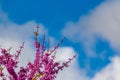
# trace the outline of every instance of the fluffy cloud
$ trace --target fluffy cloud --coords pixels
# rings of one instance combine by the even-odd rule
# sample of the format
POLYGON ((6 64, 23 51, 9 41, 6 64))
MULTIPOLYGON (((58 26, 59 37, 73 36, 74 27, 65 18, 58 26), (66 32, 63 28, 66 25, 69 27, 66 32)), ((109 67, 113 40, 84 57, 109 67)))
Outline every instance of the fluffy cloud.
POLYGON ((83 43, 84 46, 86 50, 86 54, 87 52, 89 56, 95 56, 95 52, 92 50, 94 47, 96 42, 94 41, 96 41, 96 37, 98 37, 104 40, 107 40, 110 44, 110 45, 114 50, 119 51, 120 49, 119 50, 120 44, 120 30, 119 32, 120 28, 120 1, 118 0, 107 0, 93 10, 87 15, 80 17, 79 21, 77 23, 69 22, 67 23, 65 27, 62 31, 62 34, 68 38, 69 39, 76 42, 76 41, 79 42, 83 43))
POLYGON ((95 77, 91 80, 120 80, 120 75, 119 77, 120 73, 120 67, 119 69, 120 63, 120 57, 116 57, 118 56, 115 57, 111 59, 112 62, 107 66, 95 75, 95 77))
MULTIPOLYGON (((59 73, 56 80, 79 80, 77 79, 82 80, 89 80, 89 78, 84 75, 86 74, 84 70, 82 70, 79 68, 77 60, 75 60, 77 59, 73 60, 69 67, 63 70, 64 71, 60 71, 60 73, 59 73)), ((72 49, 74 48, 68 47, 62 47, 58 49, 57 58, 58 61, 65 61, 69 58, 73 56, 71 55, 75 55, 77 53, 72 49)))
MULTIPOLYGON (((107 0, 101 4, 93 10, 88 14, 84 16, 81 16, 78 22, 74 23, 75 22, 68 22, 65 27, 62 31, 63 36, 67 37, 70 40, 75 42, 79 42, 82 43, 85 49, 87 54, 89 57, 93 57, 97 55, 96 54, 93 49, 94 48, 96 43, 96 39, 99 38, 103 40, 105 40, 109 42, 111 48, 118 53, 119 53, 120 49, 120 31, 120 0, 107 0)), ((117 57, 112 57, 111 62, 110 64, 109 64, 101 70, 96 73, 94 77, 89 80, 120 80, 120 67, 119 69, 120 63, 120 57, 115 56, 117 57)))

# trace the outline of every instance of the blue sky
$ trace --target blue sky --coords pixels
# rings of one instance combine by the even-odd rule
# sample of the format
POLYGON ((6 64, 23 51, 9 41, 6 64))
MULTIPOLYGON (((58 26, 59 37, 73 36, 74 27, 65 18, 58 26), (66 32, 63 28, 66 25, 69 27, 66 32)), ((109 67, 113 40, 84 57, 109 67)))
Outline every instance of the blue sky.
MULTIPOLYGON (((119 14, 120 12, 119 7, 120 1, 118 0, 43 0, 45 1, 37 0, 11 0, 0 0, 0 6, 1 12, 4 12, 0 14, 2 17, 4 13, 7 16, 8 23, 16 24, 14 25, 14 29, 15 28, 23 27, 28 33, 33 30, 26 30, 27 29, 23 26, 29 25, 31 26, 28 28, 33 28, 31 25, 35 26, 39 24, 43 27, 42 30, 47 32, 52 39, 54 44, 54 40, 57 41, 61 38, 65 36, 65 40, 62 46, 63 47, 67 46, 68 47, 72 47, 72 48, 77 54, 78 55, 77 60, 79 67, 81 71, 84 70, 85 72, 85 76, 86 76, 94 80, 98 80, 100 79, 96 78, 97 73, 101 76, 99 72, 102 71, 104 72, 105 67, 113 63, 111 62, 115 62, 116 58, 117 55, 118 59, 116 60, 119 60, 119 53, 120 49, 119 50, 120 45, 119 32, 120 26, 118 23, 120 20, 119 14), (32 21, 34 22, 29 22, 32 21)), ((4 25, 0 25, 0 27, 6 27, 4 25)), ((108 79, 105 76, 104 80, 108 79)), ((6 17, 1 18, 0 20, 4 20, 2 19, 6 17)), ((120 79, 120 78, 117 78, 116 80, 120 79)), ((8 25, 9 29, 10 29, 11 25, 10 28, 8 25)), ((3 24, 2 21, 1 24, 3 24)))
POLYGON ((8 0, 1 0, 1 3, 3 11, 7 13, 10 19, 16 23, 21 24, 25 23, 26 22, 31 20, 35 20, 36 22, 41 23, 50 30, 49 33, 51 35, 56 36, 61 34, 59 33, 61 30, 65 25, 68 21, 72 21, 74 22, 78 21, 78 20, 80 16, 88 13, 91 9, 95 8, 95 6, 100 4, 103 0, 74 0, 76 1, 70 0, 56 0, 58 1, 54 0, 50 1, 48 0, 44 1, 38 0, 32 1, 34 0, 24 0, 26 1, 22 0, 18 1, 14 0, 12 2, 8 0), (52 30, 55 28, 57 30, 52 30), (58 34, 55 34, 56 33, 58 34))

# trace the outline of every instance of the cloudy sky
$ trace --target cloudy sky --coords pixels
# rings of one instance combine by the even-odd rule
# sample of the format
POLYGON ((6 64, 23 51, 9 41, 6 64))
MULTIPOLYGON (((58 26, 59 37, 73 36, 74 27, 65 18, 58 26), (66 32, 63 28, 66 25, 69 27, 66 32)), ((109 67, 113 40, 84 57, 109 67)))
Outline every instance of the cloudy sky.
POLYGON ((65 37, 64 43, 59 48, 57 56, 57 60, 64 60, 69 57, 70 57, 75 54, 77 54, 77 58, 72 62, 70 67, 65 69, 59 74, 57 79, 55 80, 120 80, 120 25, 120 0, 43 0, 0 0, 0 46, 3 47, 7 48, 12 47, 12 52, 14 52, 24 40, 25 42, 25 47, 21 56, 20 61, 21 59, 21 63, 22 66, 29 61, 33 61, 34 57, 35 53, 34 55, 33 39, 34 41, 33 33, 35 29, 35 28, 38 24, 40 27, 40 41, 45 31, 47 37, 49 37, 51 46, 56 44, 56 42, 60 40, 63 37, 65 37))

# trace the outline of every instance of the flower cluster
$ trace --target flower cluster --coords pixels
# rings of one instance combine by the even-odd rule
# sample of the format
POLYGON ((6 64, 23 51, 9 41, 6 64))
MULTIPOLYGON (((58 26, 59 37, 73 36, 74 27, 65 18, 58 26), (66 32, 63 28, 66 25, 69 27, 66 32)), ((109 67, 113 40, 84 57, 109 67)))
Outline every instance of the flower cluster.
POLYGON ((31 62, 27 62, 29 63, 25 66, 27 67, 20 67, 20 69, 17 73, 15 70, 18 66, 17 66, 19 62, 19 57, 23 48, 24 48, 24 41, 23 43, 19 50, 17 50, 15 54, 11 54, 10 51, 10 49, 5 49, 1 48, 0 63, 0 78, 1 76, 2 80, 6 80, 8 78, 11 80, 55 80, 55 79, 57 75, 60 70, 63 70, 64 67, 68 67, 70 62, 77 56, 75 55, 71 58, 68 59, 68 61, 64 62, 61 64, 59 62, 55 61, 56 56, 56 52, 58 48, 62 43, 64 39, 64 38, 59 42, 58 43, 54 48, 50 50, 51 49, 46 49, 45 42, 45 38, 44 36, 43 41, 41 44, 38 40, 38 34, 39 36, 38 30, 39 26, 37 26, 37 29, 35 33, 34 31, 35 36, 34 47, 35 45, 36 52, 35 59, 33 63, 31 62), (6 74, 2 72, 5 67, 9 74, 10 75, 6 75, 6 74))

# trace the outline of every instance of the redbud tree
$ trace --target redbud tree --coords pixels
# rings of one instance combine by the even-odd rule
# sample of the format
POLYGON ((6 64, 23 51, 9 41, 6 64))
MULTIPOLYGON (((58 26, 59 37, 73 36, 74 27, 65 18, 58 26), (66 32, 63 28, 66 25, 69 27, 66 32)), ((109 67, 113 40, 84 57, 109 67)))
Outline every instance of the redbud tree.
POLYGON ((68 67, 70 62, 77 56, 75 55, 73 55, 73 57, 68 59, 67 61, 62 63, 55 61, 56 56, 56 52, 58 48, 62 43, 64 39, 64 38, 59 42, 58 43, 55 47, 51 49, 47 49, 45 45, 46 41, 45 40, 45 36, 43 37, 43 41, 41 42, 39 42, 38 37, 39 34, 38 31, 39 26, 37 26, 37 30, 34 32, 35 38, 34 42, 35 52, 36 50, 35 54, 35 58, 33 62, 28 62, 25 67, 20 67, 20 68, 17 73, 15 70, 17 67, 18 69, 19 57, 20 55, 22 50, 24 47, 24 41, 23 43, 20 47, 19 50, 17 50, 15 54, 11 54, 10 51, 10 49, 7 49, 1 48, 0 55, 0 76, 2 80, 8 80, 6 79, 13 80, 55 80, 55 79, 57 75, 60 70, 63 70, 64 67, 68 67), (6 69, 8 73, 7 75, 4 71, 2 70, 6 69))

